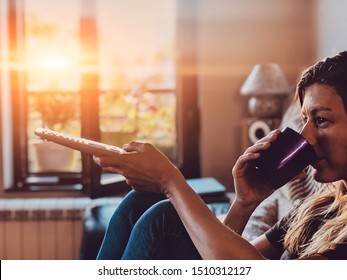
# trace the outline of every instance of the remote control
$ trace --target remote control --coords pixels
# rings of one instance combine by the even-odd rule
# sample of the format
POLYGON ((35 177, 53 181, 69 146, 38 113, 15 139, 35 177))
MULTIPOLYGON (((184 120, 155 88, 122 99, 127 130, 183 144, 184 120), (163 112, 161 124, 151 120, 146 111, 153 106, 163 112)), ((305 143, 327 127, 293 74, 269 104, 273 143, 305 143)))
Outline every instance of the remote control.
POLYGON ((56 143, 67 147, 73 149, 92 155, 101 156, 108 156, 116 154, 123 153, 124 151, 122 148, 115 146, 83 138, 73 136, 58 132, 50 129, 44 128, 38 128, 34 130, 34 134, 45 140, 51 141, 56 143))

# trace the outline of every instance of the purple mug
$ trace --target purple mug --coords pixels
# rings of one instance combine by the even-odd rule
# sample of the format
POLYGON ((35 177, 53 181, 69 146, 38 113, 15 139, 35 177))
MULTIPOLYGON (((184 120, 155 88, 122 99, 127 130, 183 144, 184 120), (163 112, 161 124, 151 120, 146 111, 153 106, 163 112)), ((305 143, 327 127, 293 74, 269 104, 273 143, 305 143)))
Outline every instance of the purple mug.
POLYGON ((261 156, 254 161, 254 168, 259 172, 266 182, 267 182, 275 189, 280 188, 292 179, 308 166, 316 161, 317 156, 312 146, 306 141, 302 135, 287 126, 281 132, 276 139, 267 150, 261 151, 261 156))

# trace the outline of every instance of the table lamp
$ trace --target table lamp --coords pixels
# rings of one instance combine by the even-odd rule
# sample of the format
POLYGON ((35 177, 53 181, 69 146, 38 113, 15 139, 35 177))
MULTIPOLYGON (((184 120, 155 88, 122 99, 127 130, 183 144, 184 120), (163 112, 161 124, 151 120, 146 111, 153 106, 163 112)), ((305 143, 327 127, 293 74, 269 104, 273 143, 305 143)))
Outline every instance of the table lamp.
POLYGON ((242 86, 240 91, 242 96, 249 96, 248 107, 249 111, 257 118, 271 118, 278 117, 282 114, 283 98, 290 93, 290 87, 286 78, 278 64, 270 63, 268 64, 256 64, 242 86))

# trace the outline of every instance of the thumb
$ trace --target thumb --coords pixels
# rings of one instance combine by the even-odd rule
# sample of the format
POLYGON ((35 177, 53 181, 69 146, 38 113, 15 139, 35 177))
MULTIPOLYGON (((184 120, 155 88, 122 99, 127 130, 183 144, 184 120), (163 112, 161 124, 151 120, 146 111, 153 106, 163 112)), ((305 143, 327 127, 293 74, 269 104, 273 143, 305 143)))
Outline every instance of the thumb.
POLYGON ((145 143, 136 141, 132 141, 132 142, 123 145, 123 149, 128 152, 140 152, 144 151, 144 147, 145 143))

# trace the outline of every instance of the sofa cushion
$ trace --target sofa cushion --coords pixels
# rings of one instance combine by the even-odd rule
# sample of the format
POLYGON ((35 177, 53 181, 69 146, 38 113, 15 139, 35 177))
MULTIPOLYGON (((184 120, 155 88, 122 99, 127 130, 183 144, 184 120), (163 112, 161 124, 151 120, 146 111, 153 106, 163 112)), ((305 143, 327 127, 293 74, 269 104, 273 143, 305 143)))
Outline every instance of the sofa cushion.
POLYGON ((273 226, 277 222, 278 218, 278 202, 276 196, 277 195, 273 195, 263 201, 256 209, 251 216, 244 230, 242 235, 245 239, 250 241, 261 235, 273 226))
MULTIPOLYGON (((270 228, 277 222, 278 218, 278 197, 277 193, 275 193, 269 197, 262 202, 255 210, 252 214, 246 225, 242 235, 245 239, 250 241, 261 235, 270 228)), ((218 219, 223 221, 226 215, 225 213, 221 215, 217 215, 218 219)))

